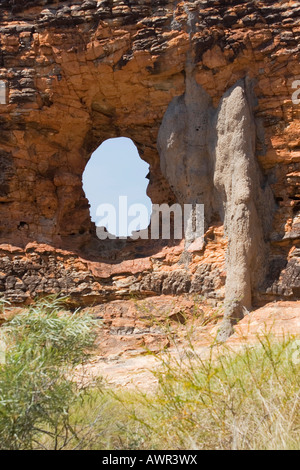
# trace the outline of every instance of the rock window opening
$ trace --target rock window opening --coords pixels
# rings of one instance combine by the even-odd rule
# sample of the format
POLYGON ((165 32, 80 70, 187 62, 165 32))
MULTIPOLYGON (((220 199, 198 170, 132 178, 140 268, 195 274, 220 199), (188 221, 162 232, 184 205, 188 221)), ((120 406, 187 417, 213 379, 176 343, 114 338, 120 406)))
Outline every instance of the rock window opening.
POLYGON ((148 182, 146 176, 149 171, 149 165, 140 158, 138 151, 132 140, 124 137, 112 138, 104 141, 92 155, 86 166, 83 176, 83 188, 90 205, 90 214, 97 227, 105 227, 109 233, 118 237, 130 237, 132 232, 142 230, 148 227, 151 215, 151 200, 146 194, 148 182))

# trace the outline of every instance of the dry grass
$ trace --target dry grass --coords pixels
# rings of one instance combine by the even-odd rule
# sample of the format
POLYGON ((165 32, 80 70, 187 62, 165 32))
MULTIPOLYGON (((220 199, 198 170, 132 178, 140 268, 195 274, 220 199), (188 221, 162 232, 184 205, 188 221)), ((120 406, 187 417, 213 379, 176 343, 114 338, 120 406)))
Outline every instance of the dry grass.
MULTIPOLYGON (((91 401, 76 411, 77 421, 81 415, 86 423, 92 410, 100 406, 96 425, 90 428, 89 439, 80 443, 83 448, 109 449, 190 449, 251 449, 300 449, 300 415, 299 411, 300 379, 297 346, 294 338, 288 338, 278 341, 269 334, 261 338, 256 346, 246 346, 235 352, 223 347, 221 353, 216 353, 213 347, 209 358, 202 360, 190 346, 183 360, 167 356, 158 374, 159 386, 155 393, 147 394, 139 392, 123 392, 119 390, 102 389, 100 394, 95 390, 91 392, 91 401)), ((95 413, 90 421, 95 422, 95 413)))

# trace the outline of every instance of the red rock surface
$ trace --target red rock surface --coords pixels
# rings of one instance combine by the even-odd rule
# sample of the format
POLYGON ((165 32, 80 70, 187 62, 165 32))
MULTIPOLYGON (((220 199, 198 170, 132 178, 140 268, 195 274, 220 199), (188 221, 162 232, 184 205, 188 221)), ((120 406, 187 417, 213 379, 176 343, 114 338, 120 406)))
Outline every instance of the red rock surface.
MULTIPOLYGON (((84 370, 85 380, 92 380, 102 375, 110 385, 125 388, 137 388, 149 392, 153 391, 157 383, 155 372, 160 369, 163 360, 189 361, 196 355, 203 359, 208 358, 211 354, 216 355, 236 351, 248 345, 254 345, 259 343, 259 338, 263 339, 267 334, 270 340, 276 340, 285 337, 299 341, 300 335, 300 302, 272 302, 248 314, 235 328, 235 332, 225 345, 215 345, 211 351, 211 347, 215 342, 217 331, 221 321, 222 313, 222 308, 209 306, 204 302, 191 298, 181 298, 173 299, 161 297, 135 303, 131 301, 124 302, 116 301, 106 308, 102 308, 105 325, 114 329, 113 336, 109 336, 107 331, 99 337, 99 352, 84 370), (181 323, 171 315, 179 311, 183 313, 186 321, 185 325, 181 323), (147 332, 147 324, 150 314, 153 315, 152 325, 147 332), (135 321, 143 325, 143 330, 133 329, 135 321), (120 308, 124 312, 120 316, 120 308), (155 328, 152 326, 155 318, 155 328)), ((94 310, 99 319, 100 310, 94 310)), ((81 377, 82 369, 76 372, 81 377)))
POLYGON ((156 144, 158 131, 165 112, 173 97, 184 93, 187 56, 194 64, 196 81, 209 94, 216 107, 226 91, 240 79, 247 77, 255 82, 257 136, 256 153, 266 184, 270 185, 277 205, 273 217, 272 229, 267 241, 271 245, 264 283, 253 294, 257 303, 277 299, 297 300, 300 292, 299 259, 300 255, 299 190, 300 172, 299 129, 300 106, 292 102, 293 82, 300 79, 299 23, 300 3, 295 1, 214 1, 176 2, 164 0, 135 2, 113 1, 5 1, 0 4, 1 79, 7 82, 7 104, 0 105, 0 212, 0 291, 14 303, 31 302, 36 296, 57 293, 70 296, 74 304, 90 305, 135 296, 198 294, 220 300, 224 298, 226 237, 219 220, 211 224, 206 233, 203 246, 191 247, 188 253, 184 250, 184 242, 139 241, 135 242, 99 241, 89 215, 89 207, 82 188, 82 173, 93 151, 106 139, 118 136, 130 137, 137 146, 141 157, 150 164, 148 193, 153 203, 174 202, 176 198, 161 170, 156 144))

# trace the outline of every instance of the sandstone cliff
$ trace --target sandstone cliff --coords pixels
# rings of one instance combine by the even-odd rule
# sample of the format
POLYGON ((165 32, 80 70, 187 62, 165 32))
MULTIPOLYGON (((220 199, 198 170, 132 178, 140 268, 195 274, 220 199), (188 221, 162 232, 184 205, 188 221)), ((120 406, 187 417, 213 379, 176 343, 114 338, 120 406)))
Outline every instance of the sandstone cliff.
POLYGON ((299 179, 300 163, 299 128, 300 105, 292 101, 295 81, 300 79, 300 3, 295 1, 248 1, 231 0, 182 2, 162 0, 11 1, 2 0, 0 4, 1 78, 7 84, 7 104, 0 104, 0 192, 1 226, 0 290, 13 302, 26 302, 38 295, 58 292, 71 295, 76 303, 91 303, 134 295, 195 293, 229 301, 228 317, 241 317, 241 307, 274 299, 298 299, 300 291, 300 206, 299 179), (140 155, 150 166, 148 193, 153 203, 190 202, 205 203, 206 231, 204 245, 187 248, 184 242, 116 241, 98 241, 89 214, 89 207, 82 188, 82 173, 91 154, 104 140, 117 136, 130 137, 137 146, 140 155), (173 147, 169 145, 171 132, 173 136, 173 147))

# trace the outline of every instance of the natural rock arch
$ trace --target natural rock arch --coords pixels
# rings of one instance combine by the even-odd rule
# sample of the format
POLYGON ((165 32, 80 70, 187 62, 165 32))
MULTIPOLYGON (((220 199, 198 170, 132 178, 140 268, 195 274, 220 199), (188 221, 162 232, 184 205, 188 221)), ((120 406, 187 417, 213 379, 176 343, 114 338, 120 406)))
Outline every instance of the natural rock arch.
POLYGON ((92 155, 83 172, 83 187, 86 196, 89 201, 91 218, 98 227, 105 225, 106 229, 110 231, 116 236, 131 237, 131 230, 142 230, 148 227, 151 214, 151 201, 146 194, 148 183, 149 166, 141 159, 133 142, 127 138, 121 137, 106 140, 92 155))
MULTIPOLYGON (((1 182, 0 186, 1 220, 1 268, 4 273, 0 287, 8 298, 21 302, 40 294, 59 290, 85 303, 127 295, 132 287, 143 296, 155 293, 201 292, 221 299, 224 295, 224 240, 222 236, 223 208, 213 205, 217 194, 223 202, 231 190, 219 164, 222 160, 218 148, 206 145, 210 163, 215 166, 215 176, 207 189, 208 224, 204 248, 177 255, 178 245, 170 246, 172 256, 161 253, 159 244, 136 246, 112 245, 110 249, 99 244, 89 217, 88 204, 82 189, 81 178, 85 165, 91 154, 105 139, 121 135, 131 138, 138 148, 140 155, 150 166, 148 193, 153 203, 183 201, 185 195, 161 162, 156 146, 159 130, 166 111, 173 99, 188 98, 189 70, 193 69, 193 79, 211 109, 220 109, 214 124, 224 145, 231 125, 226 116, 232 112, 226 104, 238 90, 239 80, 251 82, 257 101, 252 110, 256 139, 251 155, 253 166, 260 165, 260 184, 251 186, 257 170, 248 169, 245 178, 250 180, 249 189, 271 187, 278 205, 267 225, 270 230, 260 235, 269 248, 263 280, 252 288, 252 294, 257 301, 280 297, 295 298, 299 295, 299 214, 297 180, 299 173, 299 112, 291 101, 293 80, 300 74, 296 3, 225 1, 187 2, 147 1, 136 3, 95 1, 77 2, 25 1, 0 3, 2 49, 0 79, 7 83, 8 104, 0 104, 1 124, 0 147, 1 182), (113 279, 121 274, 133 278, 119 295, 113 279), (212 256, 214 243, 220 250, 220 256, 212 256), (165 268, 172 265, 172 272, 165 268)), ((184 189, 193 197, 193 186, 184 189)), ((255 273, 255 262, 246 264, 255 273)), ((259 226, 265 225, 258 214, 259 226)), ((259 194, 255 209, 261 204, 259 194)))

